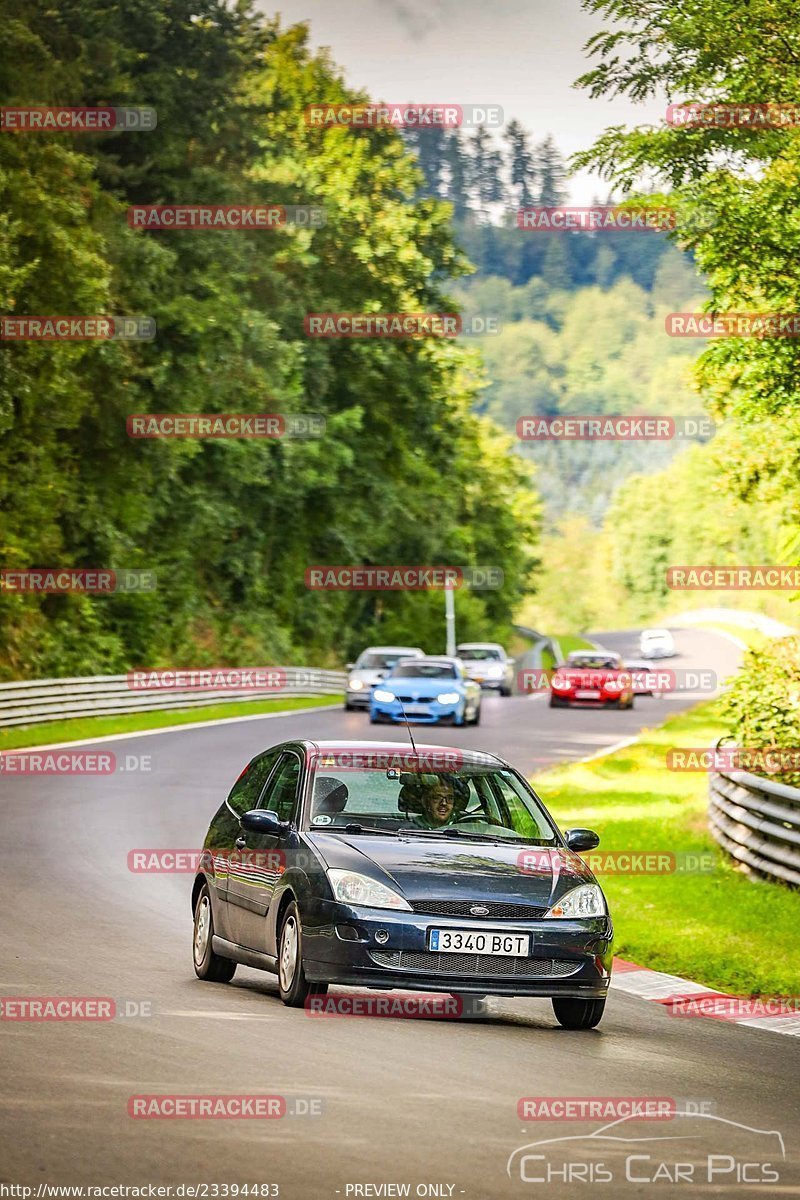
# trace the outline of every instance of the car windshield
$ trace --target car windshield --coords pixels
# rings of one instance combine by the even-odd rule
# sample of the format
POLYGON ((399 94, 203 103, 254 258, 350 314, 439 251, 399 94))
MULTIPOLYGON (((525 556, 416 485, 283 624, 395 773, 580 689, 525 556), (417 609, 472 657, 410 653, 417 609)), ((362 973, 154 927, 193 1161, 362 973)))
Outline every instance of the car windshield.
POLYGON ((557 833, 538 801, 509 768, 463 764, 456 770, 423 772, 386 768, 340 766, 341 756, 321 753, 315 766, 310 827, 318 832, 379 833, 394 836, 458 837, 550 845, 557 844, 557 833))
POLYGON ((396 666, 392 672, 392 678, 454 679, 458 676, 454 665, 446 663, 434 663, 418 661, 414 663, 402 663, 396 666))
POLYGON ((621 660, 613 656, 578 654, 569 654, 567 661, 567 667, 585 670, 610 669, 618 669, 621 665, 621 660))
POLYGON ((403 651, 401 652, 364 652, 358 659, 355 665, 359 669, 371 669, 386 670, 392 668, 401 658, 408 657, 408 652, 403 651))
POLYGON ((501 661, 501 655, 497 649, 482 647, 472 647, 464 646, 458 648, 459 657, 466 660, 477 661, 501 661))
POLYGON ((656 630, 652 631, 646 632, 641 635, 642 640, 660 640, 669 638, 670 634, 664 630, 656 630))

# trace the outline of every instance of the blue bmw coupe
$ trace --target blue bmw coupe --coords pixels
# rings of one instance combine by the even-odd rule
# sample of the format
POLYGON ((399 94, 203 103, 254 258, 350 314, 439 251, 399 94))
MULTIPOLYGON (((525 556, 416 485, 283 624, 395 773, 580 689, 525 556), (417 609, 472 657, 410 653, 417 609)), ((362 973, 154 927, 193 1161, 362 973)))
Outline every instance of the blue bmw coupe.
POLYGON ((372 688, 370 703, 370 720, 373 724, 382 722, 432 724, 441 723, 458 725, 479 724, 481 707, 481 687, 468 677, 460 660, 456 658, 427 656, 399 660, 382 680, 372 688))

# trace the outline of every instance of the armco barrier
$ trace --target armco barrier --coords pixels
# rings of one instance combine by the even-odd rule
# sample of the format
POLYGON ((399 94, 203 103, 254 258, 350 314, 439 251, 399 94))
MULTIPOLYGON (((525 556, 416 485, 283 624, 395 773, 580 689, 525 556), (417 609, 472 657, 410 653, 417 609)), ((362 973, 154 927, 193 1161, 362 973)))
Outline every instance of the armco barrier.
POLYGON ((270 668, 264 670, 285 672, 285 684, 278 689, 224 688, 211 690, 195 688, 130 688, 128 675, 115 675, 0 683, 0 727, 35 724, 54 720, 176 708, 199 707, 228 702, 344 693, 346 678, 345 672, 297 667, 270 668))
POLYGON ((709 788, 709 824, 713 837, 729 855, 760 876, 800 887, 800 790, 744 771, 736 771, 711 774, 709 788))

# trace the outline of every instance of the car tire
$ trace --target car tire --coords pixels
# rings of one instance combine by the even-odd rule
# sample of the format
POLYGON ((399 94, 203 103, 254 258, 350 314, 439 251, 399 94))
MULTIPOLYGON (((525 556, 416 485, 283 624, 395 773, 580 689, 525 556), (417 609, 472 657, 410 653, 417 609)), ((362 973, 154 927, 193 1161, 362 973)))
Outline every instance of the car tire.
POLYGON ((590 1029, 596 1027, 602 1018, 606 1002, 606 998, 592 999, 578 999, 560 997, 551 999, 555 1016, 561 1026, 567 1029, 574 1030, 590 1029))
POLYGON ((370 724, 378 724, 379 720, 377 716, 374 715, 370 712, 369 720, 370 724))
POLYGON ((296 903, 292 901, 288 906, 283 916, 278 944, 278 977, 280 996, 284 1004, 290 1007, 302 1007, 309 995, 325 995, 329 987, 326 983, 310 983, 306 980, 303 963, 303 952, 302 925, 296 903))
POLYGON ((558 698, 551 696, 549 700, 549 708, 559 708, 566 707, 565 702, 558 698))
POLYGON ((213 918, 209 885, 204 883, 199 893, 195 907, 193 933, 193 961, 196 976, 204 981, 226 983, 232 979, 235 973, 237 964, 233 961, 217 955, 212 948, 212 940, 214 935, 213 918))
POLYGON ((512 694, 512 688, 509 686, 501 686, 499 690, 500 697, 510 697, 512 694))
POLYGON ((478 703, 472 720, 470 723, 474 726, 479 726, 481 719, 481 703, 478 703))
POLYGON ((349 712, 354 711, 355 706, 349 703, 350 702, 345 702, 344 707, 344 711, 349 712))

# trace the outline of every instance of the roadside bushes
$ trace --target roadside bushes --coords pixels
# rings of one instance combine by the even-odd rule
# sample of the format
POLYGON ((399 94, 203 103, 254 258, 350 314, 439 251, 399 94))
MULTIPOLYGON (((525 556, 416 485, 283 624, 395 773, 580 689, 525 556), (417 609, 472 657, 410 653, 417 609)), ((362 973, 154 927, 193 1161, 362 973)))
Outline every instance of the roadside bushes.
MULTIPOLYGON (((738 746, 749 749, 800 749, 800 636, 793 636, 770 643, 762 649, 750 651, 724 702, 724 715, 730 723, 731 733, 738 746)), ((800 765, 795 769, 789 769, 771 776, 778 781, 800 787, 800 765)), ((766 765, 752 773, 768 774, 766 765)))

